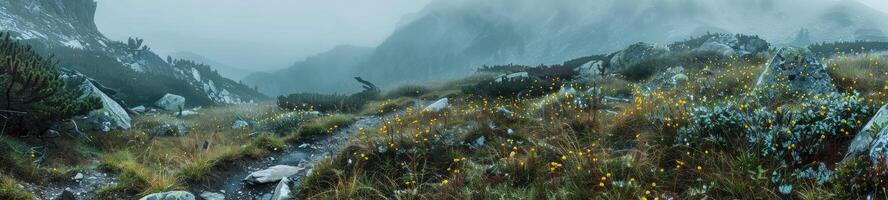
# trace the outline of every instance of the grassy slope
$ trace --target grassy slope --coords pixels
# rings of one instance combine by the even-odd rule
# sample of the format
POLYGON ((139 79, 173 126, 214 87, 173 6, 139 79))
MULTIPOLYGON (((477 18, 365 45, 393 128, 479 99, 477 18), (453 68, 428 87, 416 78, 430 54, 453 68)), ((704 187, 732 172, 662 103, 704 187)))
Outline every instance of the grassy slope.
MULTIPOLYGON (((741 149, 689 148, 675 146, 677 130, 685 126, 689 117, 688 108, 719 102, 732 101, 742 94, 755 90, 753 86, 764 65, 761 61, 735 60, 705 63, 714 72, 710 76, 699 69, 690 69, 691 82, 669 89, 661 89, 648 92, 634 86, 635 99, 629 103, 617 103, 602 105, 618 114, 583 109, 569 103, 555 103, 560 97, 550 96, 532 99, 481 99, 456 95, 447 111, 435 114, 419 112, 410 112, 392 119, 376 129, 364 131, 353 139, 349 148, 335 157, 324 161, 306 178, 297 194, 312 199, 611 199, 662 199, 675 196, 679 199, 721 198, 763 198, 767 199, 798 198, 804 199, 835 198, 850 192, 834 188, 831 183, 820 185, 812 181, 797 182, 789 195, 780 194, 780 185, 769 180, 773 173, 786 173, 780 165, 757 153, 741 149), (458 144, 477 143, 479 136, 485 136, 485 145, 476 148, 458 144), (496 110, 507 107, 515 115, 504 115, 496 110)), ((828 63, 840 89, 846 91, 856 90, 864 94, 872 105, 885 104, 888 90, 884 59, 860 58, 832 58, 828 63)), ((610 80, 600 84, 604 93, 627 90, 626 85, 610 80)))

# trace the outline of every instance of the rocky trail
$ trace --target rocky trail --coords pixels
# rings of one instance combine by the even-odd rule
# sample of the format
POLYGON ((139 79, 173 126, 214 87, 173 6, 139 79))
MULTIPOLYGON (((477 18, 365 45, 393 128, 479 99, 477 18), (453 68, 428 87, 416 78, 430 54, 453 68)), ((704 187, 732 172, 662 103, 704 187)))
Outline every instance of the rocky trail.
POLYGON ((63 200, 78 199, 96 199, 96 194, 101 188, 115 184, 117 182, 115 175, 97 170, 98 161, 94 159, 93 163, 79 172, 69 180, 64 182, 54 183, 44 187, 32 184, 28 184, 30 188, 35 188, 39 189, 34 193, 43 199, 59 199, 63 200))
POLYGON ((375 116, 367 116, 361 118, 352 125, 334 132, 332 135, 320 138, 309 138, 300 143, 286 147, 283 152, 274 155, 267 158, 250 163, 229 172, 225 175, 223 179, 216 184, 208 187, 202 187, 192 188, 192 192, 199 196, 209 196, 213 193, 224 195, 225 199, 243 200, 260 199, 272 199, 272 197, 278 181, 258 184, 251 184, 244 181, 245 178, 254 172, 269 168, 273 166, 283 165, 295 167, 296 173, 288 177, 293 180, 295 180, 293 185, 298 185, 298 181, 308 173, 312 168, 316 164, 323 159, 334 154, 343 148, 353 134, 357 133, 362 128, 372 128, 382 123, 384 118, 375 116))

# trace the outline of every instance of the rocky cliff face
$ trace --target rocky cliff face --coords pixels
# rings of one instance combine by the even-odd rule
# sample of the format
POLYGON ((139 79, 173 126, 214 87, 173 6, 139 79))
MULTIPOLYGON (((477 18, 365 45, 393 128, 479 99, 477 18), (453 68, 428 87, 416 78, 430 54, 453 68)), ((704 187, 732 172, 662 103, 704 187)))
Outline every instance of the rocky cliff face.
POLYGON ((55 55, 62 67, 78 70, 102 83, 120 91, 126 100, 132 104, 142 104, 154 101, 166 93, 178 93, 190 99, 195 99, 193 106, 221 103, 238 103, 263 98, 258 92, 229 79, 219 76, 218 73, 206 66, 191 64, 179 64, 171 60, 164 60, 153 52, 138 39, 132 39, 126 42, 113 41, 100 34, 93 20, 97 4, 94 0, 0 0, 0 31, 10 32, 13 38, 24 41, 46 55, 55 55))

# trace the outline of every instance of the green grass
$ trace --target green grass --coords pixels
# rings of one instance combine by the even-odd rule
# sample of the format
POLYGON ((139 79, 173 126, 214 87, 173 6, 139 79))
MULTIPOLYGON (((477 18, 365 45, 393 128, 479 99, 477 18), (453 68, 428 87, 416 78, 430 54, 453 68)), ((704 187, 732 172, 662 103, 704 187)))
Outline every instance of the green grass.
MULTIPOLYGON (((694 64, 684 68, 691 81, 668 88, 642 89, 647 82, 635 82, 609 76, 597 84, 607 96, 635 96, 630 102, 612 102, 600 107, 615 112, 591 111, 563 101, 564 97, 550 96, 527 99, 500 98, 490 99, 477 98, 461 93, 452 93, 449 111, 440 113, 408 112, 387 120, 382 126, 366 130, 353 139, 345 151, 320 163, 304 181, 301 190, 294 192, 298 196, 313 199, 607 199, 815 199, 819 197, 843 197, 848 192, 834 190, 836 181, 819 186, 814 180, 790 178, 792 170, 754 150, 740 148, 684 147, 676 144, 678 130, 688 125, 691 109, 719 102, 728 102, 757 90, 753 84, 765 65, 760 58, 728 58, 717 60, 696 60, 689 56, 680 61, 694 64), (794 190, 789 194, 783 194, 777 189, 784 184, 793 184, 794 190), (483 135, 486 145, 479 147, 469 147, 460 144, 472 144, 483 135), (513 116, 505 116, 497 111, 502 106, 514 112, 513 116), (774 173, 785 177, 776 183, 771 181, 774 173)), ((884 79, 871 79, 878 83, 850 82, 855 87, 882 89, 884 79)), ((457 85, 466 86, 465 81, 437 87, 427 94, 439 93, 457 85)), ((874 182, 860 183, 849 184, 872 189, 874 182)), ((845 146, 839 145, 823 151, 842 152, 845 146)), ((859 77, 867 74, 855 72, 844 76, 859 77)), ((762 103, 779 107, 783 101, 762 103)), ((881 169, 867 169, 873 175, 881 169)), ((746 140, 739 137, 727 139, 734 141, 746 140)), ((832 163, 829 157, 817 157, 832 163)))
POLYGON ((385 98, 390 99, 396 99, 402 97, 411 97, 416 98, 425 95, 432 90, 427 87, 415 85, 405 85, 396 88, 390 91, 387 91, 384 95, 385 98))
POLYGON ((18 183, 12 178, 2 174, 0 174, 0 199, 15 200, 31 200, 36 199, 33 194, 20 187, 18 183))
MULTIPOLYGON (((325 135, 330 134, 339 129, 346 127, 355 122, 354 116, 350 115, 338 114, 327 116, 313 119, 307 122, 301 126, 298 130, 296 134, 299 138, 304 137, 311 137, 325 135)), ((291 141, 293 139, 288 139, 291 141)))
POLYGON ((381 116, 392 113, 410 106, 413 106, 416 102, 415 98, 407 97, 401 97, 399 98, 372 102, 365 106, 363 110, 358 115, 372 115, 381 116))

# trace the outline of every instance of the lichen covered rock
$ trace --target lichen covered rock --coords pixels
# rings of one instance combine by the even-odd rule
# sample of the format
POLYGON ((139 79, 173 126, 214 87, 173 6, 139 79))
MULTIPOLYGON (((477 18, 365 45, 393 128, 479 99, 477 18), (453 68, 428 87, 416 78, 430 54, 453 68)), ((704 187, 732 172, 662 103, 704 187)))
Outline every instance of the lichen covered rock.
POLYGON ((795 48, 782 48, 774 57, 759 78, 755 85, 761 89, 777 89, 794 93, 801 95, 814 95, 830 93, 836 91, 831 78, 823 64, 811 53, 805 49, 795 48))

